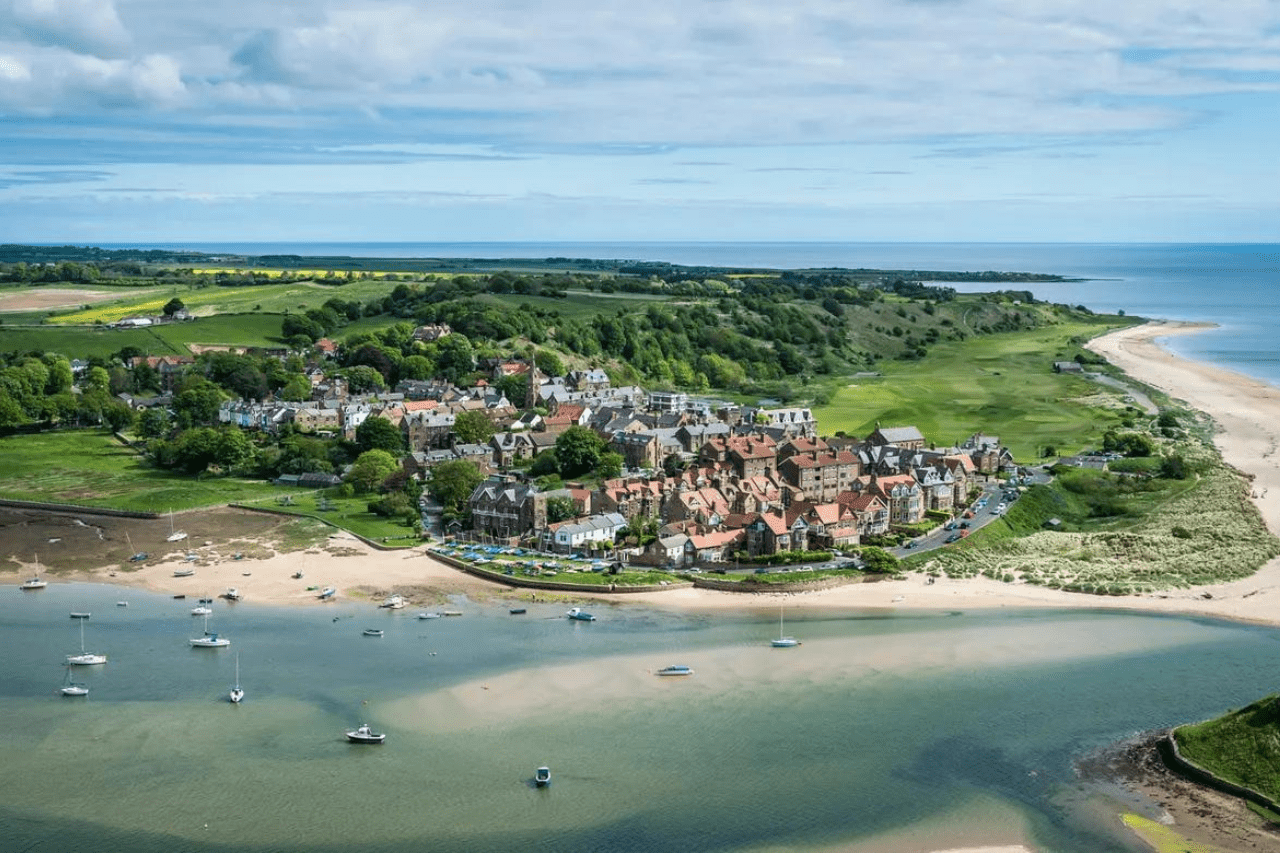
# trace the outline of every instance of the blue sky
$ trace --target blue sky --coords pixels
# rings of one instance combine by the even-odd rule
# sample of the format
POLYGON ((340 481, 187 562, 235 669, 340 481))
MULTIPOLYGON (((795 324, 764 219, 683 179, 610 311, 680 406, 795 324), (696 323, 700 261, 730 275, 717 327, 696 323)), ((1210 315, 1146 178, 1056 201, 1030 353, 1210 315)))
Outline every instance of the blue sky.
POLYGON ((0 0, 0 242, 619 240, 1052 241, 1280 241, 1280 3, 1275 0, 791 0, 434 0, 428 3, 228 0, 0 0))

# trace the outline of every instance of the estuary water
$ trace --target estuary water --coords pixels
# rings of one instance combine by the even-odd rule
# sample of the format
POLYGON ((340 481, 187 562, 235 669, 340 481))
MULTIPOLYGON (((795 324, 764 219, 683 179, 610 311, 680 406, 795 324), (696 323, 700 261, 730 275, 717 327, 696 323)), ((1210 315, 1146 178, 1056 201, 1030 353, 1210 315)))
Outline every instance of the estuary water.
MULTIPOLYGON (((1210 362, 1280 386, 1280 244, 1137 244, 718 242, 642 243, 494 242, 424 243, 312 243, 109 244, 105 247, 164 248, 233 253, 371 257, 582 258, 664 261, 684 265, 739 266, 787 269, 830 267, 977 272, 986 271, 1052 273, 1079 281, 1006 285, 1014 289, 1029 289, 1040 299, 1087 307, 1101 313, 1120 311, 1139 316, 1218 323, 1217 330, 1170 339, 1167 344, 1186 357, 1210 362)), ((956 289, 989 289, 961 282, 956 289)))
POLYGON ((209 626, 233 640, 226 650, 193 649, 186 640, 203 628, 187 600, 102 585, 55 584, 38 593, 0 587, 0 719, 0 851, 407 851, 611 851, 944 850, 977 843, 1022 842, 1044 853, 1099 853, 1142 850, 1097 798, 1106 792, 1075 776, 1073 762, 1106 745, 1148 729, 1214 716, 1267 694, 1280 679, 1280 630, 1196 619, 1106 612, 1011 611, 906 615, 862 611, 806 613, 802 599, 787 607, 787 631, 804 641, 797 649, 772 649, 778 611, 687 613, 626 604, 593 606, 596 623, 570 622, 563 604, 533 602, 521 616, 499 603, 451 602, 464 615, 431 620, 348 602, 280 608, 216 602, 209 626), (87 611, 86 648, 110 655, 109 664, 75 671, 91 692, 80 700, 60 696, 63 656, 79 650, 79 626, 70 611, 87 611), (364 720, 389 736, 382 747, 348 745, 342 733, 364 720), (239 707, 226 701, 238 653, 246 699, 239 707), (693 667, 691 678, 660 678, 652 673, 674 662, 693 667), (550 789, 534 788, 532 770, 545 762, 554 772, 550 789), (385 629, 381 638, 362 636, 365 627, 385 629))

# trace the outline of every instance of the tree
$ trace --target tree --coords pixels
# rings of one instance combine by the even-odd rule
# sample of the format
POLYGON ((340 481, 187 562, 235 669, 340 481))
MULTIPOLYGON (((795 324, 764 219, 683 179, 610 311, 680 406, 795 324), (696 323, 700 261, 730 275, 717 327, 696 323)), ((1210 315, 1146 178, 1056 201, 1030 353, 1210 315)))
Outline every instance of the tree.
POLYGON ((547 523, 555 523, 577 517, 577 506, 574 500, 568 497, 555 497, 547 499, 547 523))
POLYGON ((404 440, 399 428, 390 421, 381 417, 369 416, 355 430, 355 442, 362 452, 376 449, 386 451, 391 454, 400 454, 404 448, 404 440))
POLYGON ((897 571, 900 565, 900 561, 890 553, 880 548, 872 546, 867 546, 860 549, 860 556, 866 567, 866 571, 890 574, 897 571))
POLYGON ((458 333, 453 333, 441 340, 438 347, 437 367, 443 377, 457 385, 462 385, 473 371, 475 363, 473 348, 468 338, 458 333))
POLYGON ((596 471, 602 479, 613 479, 621 476, 625 459, 621 454, 614 452, 610 452, 606 451, 601 453, 596 467, 596 471))
POLYGON ((185 304, 175 296, 167 302, 162 309, 164 316, 171 317, 178 312, 185 310, 185 304))
POLYGON ((160 438, 167 434, 172 426, 172 420, 168 412, 162 406, 145 410, 140 416, 138 422, 138 430, 140 435, 145 438, 160 438))
POLYGON ((554 352, 547 350, 538 350, 535 354, 534 360, 538 368, 544 375, 552 377, 559 377, 564 375, 564 366, 561 360, 554 352))
POLYGON ((496 431, 493 421, 483 411, 475 410, 460 412, 455 418, 454 431, 460 443, 481 444, 487 443, 496 431))
POLYGON ((358 365, 346 369, 345 374, 349 389, 353 394, 385 389, 386 385, 383 375, 375 368, 364 365, 358 365))
POLYGON ((462 515, 467 501, 472 493, 485 479, 484 475, 477 466, 466 460, 459 459, 434 466, 430 471, 427 487, 432 496, 443 506, 446 514, 452 517, 458 517, 462 515))
POLYGON ((353 464, 345 479, 357 492, 364 493, 374 491, 399 467, 394 457, 385 450, 373 449, 360 454, 353 464))
POLYGON ((277 395, 283 400, 290 401, 304 401, 310 398, 312 387, 310 381, 304 376, 300 374, 291 374, 277 395))
POLYGON ((578 476, 594 469, 599 463, 604 447, 604 442, 595 432, 583 426, 575 425, 565 430, 556 440, 554 451, 561 475, 567 477, 578 476))

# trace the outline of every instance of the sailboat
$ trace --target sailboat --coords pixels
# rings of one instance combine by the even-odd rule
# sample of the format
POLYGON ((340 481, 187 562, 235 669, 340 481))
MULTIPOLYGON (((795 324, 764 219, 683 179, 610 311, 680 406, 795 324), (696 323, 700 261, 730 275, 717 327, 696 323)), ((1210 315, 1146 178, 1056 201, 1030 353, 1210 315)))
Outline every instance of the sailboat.
POLYGON ((140 562, 146 560, 149 555, 145 552, 134 552, 130 536, 126 530, 125 534, 129 549, 131 553, 129 560, 131 562, 140 562))
POLYGON ((235 682, 229 693, 229 698, 231 703, 240 703, 244 696, 244 692, 239 681, 239 667, 238 654, 237 652, 235 664, 235 682))
POLYGON ((225 647, 230 645, 230 640, 224 637, 220 637, 217 633, 208 631, 208 615, 204 616, 204 632, 203 636, 189 639, 191 646, 199 648, 216 648, 225 647))
POLYGON ((173 512, 171 508, 169 516, 171 532, 165 540, 169 542, 175 542, 183 540, 187 538, 187 533, 183 531, 174 530, 173 512))
POLYGON ((69 666, 67 668, 67 678, 65 684, 59 689, 63 696, 84 696, 88 694, 88 688, 85 684, 73 681, 71 678, 71 670, 69 666))
POLYGON ((785 634, 783 618, 783 608, 780 606, 779 626, 780 625, 778 638, 771 640, 772 647, 785 648, 794 647, 800 645, 800 641, 793 637, 785 634))
POLYGON ((105 664, 108 658, 104 655, 89 653, 85 651, 84 630, 85 620, 78 620, 80 627, 81 651, 79 654, 69 655, 65 658, 68 665, 94 665, 105 664))
POLYGON ((39 576, 39 571, 38 554, 35 558, 36 567, 34 575, 29 579, 20 585, 20 589, 25 590, 36 590, 46 588, 48 583, 39 576))
POLYGON ((208 606, 212 599, 206 599, 202 598, 197 606, 191 610, 191 615, 207 617, 213 613, 212 609, 208 606))

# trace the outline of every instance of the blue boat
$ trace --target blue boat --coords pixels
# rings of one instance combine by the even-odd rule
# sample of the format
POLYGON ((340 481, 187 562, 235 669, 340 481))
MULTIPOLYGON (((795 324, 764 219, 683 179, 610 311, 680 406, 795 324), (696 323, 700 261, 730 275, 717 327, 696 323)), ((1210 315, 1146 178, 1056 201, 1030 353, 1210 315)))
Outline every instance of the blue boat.
POLYGON ((585 621, 596 621, 596 616, 581 610, 579 607, 574 607, 567 612, 567 616, 570 620, 585 621))
POLYGON ((694 672, 691 667, 684 665, 670 665, 656 672, 658 676, 691 676, 694 672))

